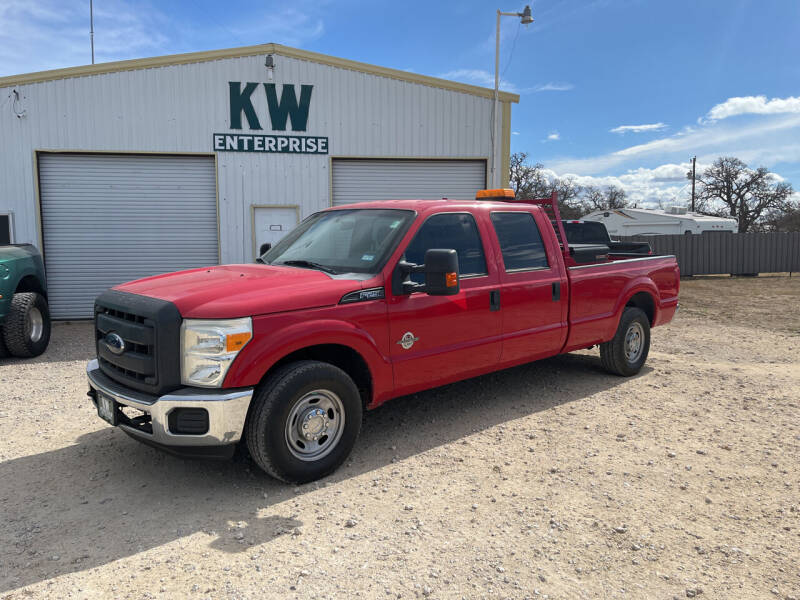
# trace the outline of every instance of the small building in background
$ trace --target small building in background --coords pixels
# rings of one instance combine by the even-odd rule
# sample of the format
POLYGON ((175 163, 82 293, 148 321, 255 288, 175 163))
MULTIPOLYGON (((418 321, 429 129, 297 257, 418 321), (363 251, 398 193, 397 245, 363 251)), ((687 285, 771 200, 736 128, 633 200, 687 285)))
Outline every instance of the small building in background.
POLYGON ((628 208, 596 211, 582 217, 583 220, 602 222, 611 236, 698 234, 710 231, 717 232, 737 232, 738 226, 736 219, 710 216, 688 211, 688 208, 675 206, 664 209, 648 209, 628 208))

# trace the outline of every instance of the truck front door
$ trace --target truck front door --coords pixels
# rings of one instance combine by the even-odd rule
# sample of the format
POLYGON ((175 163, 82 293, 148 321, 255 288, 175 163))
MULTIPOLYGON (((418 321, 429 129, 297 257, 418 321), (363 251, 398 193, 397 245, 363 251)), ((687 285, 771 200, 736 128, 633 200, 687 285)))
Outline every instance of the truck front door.
MULTIPOLYGON (((404 259, 415 264, 423 264, 427 249, 456 249, 459 258, 460 292, 453 296, 430 296, 421 292, 395 296, 389 288, 389 307, 390 353, 393 364, 396 392, 404 394, 461 379, 490 369, 499 360, 501 328, 500 313, 491 305, 498 288, 498 272, 491 254, 488 261, 478 224, 470 212, 436 213, 424 222, 404 251, 404 259)), ((416 274, 411 278, 420 284, 424 281, 424 275, 416 274)))

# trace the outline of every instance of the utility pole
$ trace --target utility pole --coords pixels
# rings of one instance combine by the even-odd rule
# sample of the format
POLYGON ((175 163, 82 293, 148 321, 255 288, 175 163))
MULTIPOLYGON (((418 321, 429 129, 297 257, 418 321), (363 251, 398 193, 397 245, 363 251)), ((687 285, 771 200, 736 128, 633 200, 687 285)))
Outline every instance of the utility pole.
POLYGON ((94 42, 93 19, 93 0, 90 0, 90 31, 91 53, 91 64, 95 65, 94 42))
POLYGON ((691 212, 695 212, 695 188, 696 166, 696 155, 692 159, 692 181, 691 204, 691 212))

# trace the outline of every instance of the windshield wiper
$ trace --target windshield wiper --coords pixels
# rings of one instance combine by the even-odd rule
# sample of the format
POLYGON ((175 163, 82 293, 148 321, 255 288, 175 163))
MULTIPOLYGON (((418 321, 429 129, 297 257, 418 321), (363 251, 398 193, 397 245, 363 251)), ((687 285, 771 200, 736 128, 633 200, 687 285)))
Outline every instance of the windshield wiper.
POLYGON ((338 274, 337 271, 329 267, 315 262, 304 260, 287 260, 275 264, 309 268, 321 270, 321 271, 332 274, 338 274))

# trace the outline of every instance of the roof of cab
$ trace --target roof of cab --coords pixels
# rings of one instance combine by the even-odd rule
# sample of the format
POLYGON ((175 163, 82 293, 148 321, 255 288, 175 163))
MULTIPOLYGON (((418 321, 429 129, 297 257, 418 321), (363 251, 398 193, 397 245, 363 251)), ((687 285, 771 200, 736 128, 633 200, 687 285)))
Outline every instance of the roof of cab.
POLYGON ((384 200, 344 205, 329 208, 328 210, 367 209, 380 209, 413 210, 422 213, 443 208, 450 209, 505 210, 530 210, 538 207, 529 204, 505 202, 468 200, 442 199, 400 199, 396 200, 384 200))

